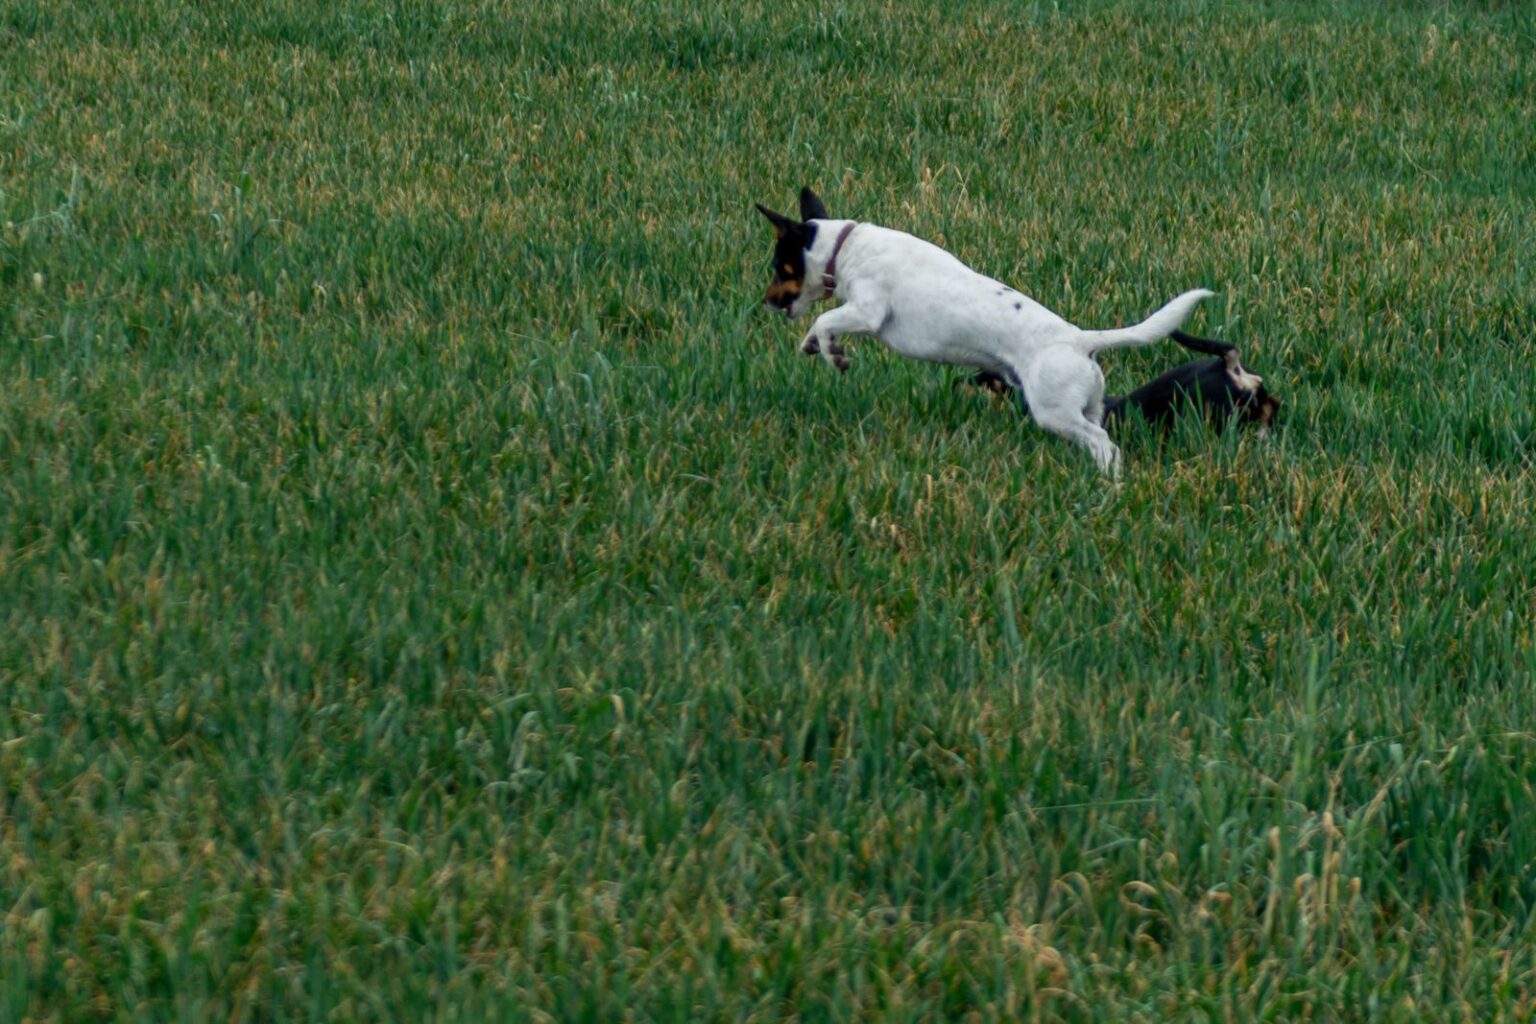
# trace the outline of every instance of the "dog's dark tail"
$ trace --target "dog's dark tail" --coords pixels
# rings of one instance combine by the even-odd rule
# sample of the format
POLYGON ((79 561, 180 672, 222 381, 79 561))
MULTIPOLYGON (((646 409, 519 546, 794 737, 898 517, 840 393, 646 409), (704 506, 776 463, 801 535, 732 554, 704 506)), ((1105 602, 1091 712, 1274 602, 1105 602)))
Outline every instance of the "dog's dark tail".
POLYGON ((1081 331, 1073 341, 1078 350, 1088 355, 1104 349, 1143 346, 1163 339, 1180 326, 1200 301, 1215 294, 1207 289, 1194 289, 1178 296, 1138 325, 1118 329, 1095 331, 1081 331))
POLYGON ((1175 329, 1168 336, 1183 347, 1192 351, 1207 355, 1218 356, 1225 356, 1230 352, 1236 352, 1236 346, 1230 343, 1212 339, 1205 339, 1193 336, 1180 329, 1175 329))
POLYGON ((1262 378, 1248 370, 1241 364, 1240 356, 1236 345, 1218 340, 1197 338, 1181 330, 1175 330, 1168 336, 1185 348, 1204 354, 1221 357, 1226 372, 1234 387, 1245 394, 1256 392, 1263 384, 1262 378))
POLYGON ((1127 404, 1127 396, 1119 396, 1105 395, 1103 399, 1103 415, 1101 423, 1107 425, 1124 417, 1127 404))

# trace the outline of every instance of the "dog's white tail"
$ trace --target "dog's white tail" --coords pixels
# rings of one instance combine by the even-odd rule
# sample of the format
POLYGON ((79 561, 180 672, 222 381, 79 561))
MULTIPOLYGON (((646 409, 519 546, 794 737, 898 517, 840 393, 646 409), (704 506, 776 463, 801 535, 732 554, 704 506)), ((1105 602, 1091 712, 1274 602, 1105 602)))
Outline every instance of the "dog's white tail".
POLYGON ((1080 351, 1090 355, 1102 349, 1143 346, 1166 338, 1171 332, 1180 327, 1197 303, 1215 293, 1206 289, 1194 289, 1178 296, 1138 325, 1118 329, 1081 332, 1073 342, 1080 351))

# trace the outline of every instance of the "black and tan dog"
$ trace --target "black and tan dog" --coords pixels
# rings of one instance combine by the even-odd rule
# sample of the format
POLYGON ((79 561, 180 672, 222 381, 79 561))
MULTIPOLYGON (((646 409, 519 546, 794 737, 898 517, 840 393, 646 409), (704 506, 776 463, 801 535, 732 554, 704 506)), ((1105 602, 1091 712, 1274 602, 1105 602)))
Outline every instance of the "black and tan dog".
MULTIPOLYGON (((1168 371, 1143 386, 1123 396, 1105 395, 1103 424, 1110 425, 1122 419, 1133 408, 1152 424, 1167 429, 1182 410, 1198 410, 1219 429, 1233 422, 1257 425, 1262 433, 1274 424, 1281 401, 1266 390, 1262 378, 1243 367, 1235 344, 1193 336, 1176 329, 1168 336, 1184 347, 1211 357, 1187 362, 1168 371)), ((958 381, 1002 395, 1011 395, 1018 391, 998 375, 983 372, 958 381)))

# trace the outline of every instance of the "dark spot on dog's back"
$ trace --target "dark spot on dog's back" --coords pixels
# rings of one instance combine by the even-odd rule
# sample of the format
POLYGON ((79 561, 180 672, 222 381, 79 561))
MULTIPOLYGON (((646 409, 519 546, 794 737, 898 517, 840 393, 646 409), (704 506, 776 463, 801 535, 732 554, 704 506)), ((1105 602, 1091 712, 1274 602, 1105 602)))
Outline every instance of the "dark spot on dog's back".
POLYGON ((1022 302, 1015 302, 1013 308, 1017 311, 1022 311, 1022 302))

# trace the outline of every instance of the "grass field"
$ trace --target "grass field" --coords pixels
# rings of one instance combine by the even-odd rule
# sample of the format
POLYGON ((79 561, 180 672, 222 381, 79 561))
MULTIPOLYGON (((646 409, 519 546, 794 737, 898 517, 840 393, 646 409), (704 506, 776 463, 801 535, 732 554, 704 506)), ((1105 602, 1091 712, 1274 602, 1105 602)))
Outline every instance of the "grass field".
MULTIPOLYGON (((1528 1020, 1536 1009, 1536 342, 1536 14, 1525 4, 849 2, 698 5, 679 0, 0 3, 0 1020, 1455 1020, 1528 1020), (817 186, 833 211, 920 233, 1085 326, 1131 323, 1186 287, 1216 288, 1191 329, 1233 339, 1286 405, 1274 438, 1130 432, 1123 485, 1107 488, 1086 455, 1003 407, 949 389, 954 373, 861 344, 846 378, 795 352, 801 331, 760 309, 772 236, 751 202, 791 209, 801 184, 817 186)), ((1123 391, 1184 357, 1160 346, 1103 357, 1111 391, 1123 391)))

